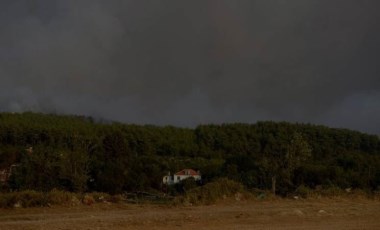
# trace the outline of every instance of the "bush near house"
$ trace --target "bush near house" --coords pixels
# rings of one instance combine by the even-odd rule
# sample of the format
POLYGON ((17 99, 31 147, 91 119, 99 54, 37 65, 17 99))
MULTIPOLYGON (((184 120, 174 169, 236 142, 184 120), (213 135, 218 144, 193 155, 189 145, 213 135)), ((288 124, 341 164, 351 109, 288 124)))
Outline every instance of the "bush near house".
POLYGON ((244 193, 244 186, 241 184, 232 180, 225 178, 220 178, 213 182, 211 182, 203 186, 194 188, 187 191, 185 193, 182 197, 177 198, 177 203, 202 204, 211 204, 221 199, 233 196, 238 193, 244 193))

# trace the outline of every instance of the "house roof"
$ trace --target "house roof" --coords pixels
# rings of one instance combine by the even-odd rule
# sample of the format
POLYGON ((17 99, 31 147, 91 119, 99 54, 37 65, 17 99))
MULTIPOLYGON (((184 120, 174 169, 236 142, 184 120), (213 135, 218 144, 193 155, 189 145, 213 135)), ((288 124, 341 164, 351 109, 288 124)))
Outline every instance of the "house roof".
POLYGON ((184 175, 186 175, 196 176, 200 175, 200 173, 192 169, 184 169, 174 174, 177 176, 184 175))

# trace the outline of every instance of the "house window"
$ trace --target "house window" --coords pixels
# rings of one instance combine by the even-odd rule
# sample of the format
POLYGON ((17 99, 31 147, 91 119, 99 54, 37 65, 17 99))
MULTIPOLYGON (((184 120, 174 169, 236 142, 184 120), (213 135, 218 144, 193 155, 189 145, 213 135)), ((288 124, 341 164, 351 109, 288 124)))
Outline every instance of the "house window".
POLYGON ((177 180, 180 181, 180 176, 177 176, 177 180))

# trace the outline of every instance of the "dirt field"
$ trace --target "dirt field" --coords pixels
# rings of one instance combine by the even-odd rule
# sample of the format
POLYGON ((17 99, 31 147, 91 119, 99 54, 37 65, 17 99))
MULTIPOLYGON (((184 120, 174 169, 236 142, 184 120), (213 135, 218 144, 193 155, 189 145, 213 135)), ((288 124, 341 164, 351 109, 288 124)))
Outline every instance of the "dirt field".
POLYGON ((324 199, 322 200, 287 200, 265 201, 230 201, 208 206, 186 207, 171 207, 154 205, 98 204, 91 206, 65 207, 39 208, 4 210, 0 210, 0 230, 13 229, 19 230, 24 229, 89 229, 140 229, 144 230, 165 229, 183 229, 187 230, 216 229, 323 229, 380 229, 380 202, 367 200, 336 200, 324 199))

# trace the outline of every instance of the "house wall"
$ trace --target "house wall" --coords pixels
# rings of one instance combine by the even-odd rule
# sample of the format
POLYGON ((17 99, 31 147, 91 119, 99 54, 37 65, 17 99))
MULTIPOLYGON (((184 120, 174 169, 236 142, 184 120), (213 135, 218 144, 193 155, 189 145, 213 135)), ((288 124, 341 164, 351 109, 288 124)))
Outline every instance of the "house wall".
POLYGON ((171 176, 164 176, 163 179, 163 184, 172 184, 171 176))
POLYGON ((179 182, 186 179, 190 177, 193 177, 196 181, 201 179, 201 176, 199 175, 191 176, 193 175, 174 175, 174 181, 172 182, 176 183, 180 183, 179 182))
POLYGON ((181 181, 190 177, 193 177, 196 181, 201 180, 201 176, 199 175, 191 176, 193 175, 176 175, 170 176, 168 175, 163 177, 163 183, 166 184, 170 185, 172 184, 179 183, 181 181))

